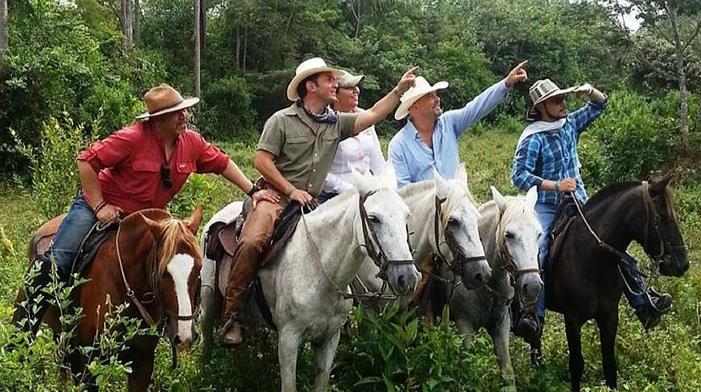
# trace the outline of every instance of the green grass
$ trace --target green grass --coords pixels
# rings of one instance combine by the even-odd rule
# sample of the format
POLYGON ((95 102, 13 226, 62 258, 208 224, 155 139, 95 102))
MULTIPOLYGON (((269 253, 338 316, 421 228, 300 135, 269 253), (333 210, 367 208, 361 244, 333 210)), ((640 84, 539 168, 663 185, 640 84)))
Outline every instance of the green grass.
MULTIPOLYGON (((616 348, 619 367, 619 388, 624 391, 701 391, 701 273, 698 265, 692 263, 701 257, 701 183, 691 181, 674 185, 678 217, 690 251, 691 269, 682 279, 653 277, 650 282, 675 296, 675 308, 651 334, 645 334, 625 301, 620 304, 620 326, 616 348)), ((164 342, 159 346, 155 382, 156 390, 189 391, 209 390, 224 391, 274 390, 278 388, 278 369, 274 333, 259 330, 246 348, 234 352, 216 348, 211 362, 203 362, 199 344, 190 354, 180 357, 180 368, 174 371, 169 368, 170 352, 164 342)), ((13 300, 26 264, 26 245, 31 232, 41 224, 38 208, 31 200, 28 191, 12 184, 2 184, 0 188, 0 225, 14 249, 14 254, 4 248, 0 257, 0 346, 6 341, 13 300)), ((480 126, 466 134, 461 140, 460 153, 466 165, 472 191, 479 202, 485 202, 490 198, 489 185, 495 185, 504 195, 517 193, 509 181, 511 160, 518 134, 504 131, 489 131, 480 126)), ((526 345, 518 339, 512 339, 511 350, 519 391, 568 391, 567 349, 562 316, 549 312, 543 347, 548 368, 539 372, 530 368, 526 345)), ((230 201, 241 199, 243 194, 218 177, 195 175, 170 207, 176 215, 187 216, 195 204, 204 203, 206 219, 230 201)), ((475 350, 467 360, 470 365, 469 373, 478 375, 470 385, 463 385, 464 390, 495 390, 500 387, 498 367, 486 334, 480 333, 475 350)), ((597 331, 591 322, 583 330, 583 349, 585 361, 584 388, 590 391, 604 390, 597 331)), ((257 176, 251 164, 255 146, 232 142, 223 142, 218 145, 228 152, 251 179, 257 176)), ((300 385, 310 387, 313 378, 314 363, 308 350, 299 358, 300 385)), ((4 373, 11 376, 19 371, 11 367, 17 363, 4 352, 0 354, 0 363, 10 366, 4 373)), ((58 379, 59 367, 50 363, 39 370, 47 374, 46 379, 58 379)), ((352 390, 351 386, 338 384, 345 376, 332 379, 333 390, 352 390)), ((340 352, 348 349, 349 336, 342 338, 340 352)), ((51 389, 58 384, 54 381, 43 388, 51 389)), ((123 389, 124 385, 117 383, 114 389, 123 389)), ((55 200, 67 205, 71 200, 55 200)), ((35 385, 25 389, 42 390, 35 385)), ((6 384, 0 380, 0 389, 6 384)))

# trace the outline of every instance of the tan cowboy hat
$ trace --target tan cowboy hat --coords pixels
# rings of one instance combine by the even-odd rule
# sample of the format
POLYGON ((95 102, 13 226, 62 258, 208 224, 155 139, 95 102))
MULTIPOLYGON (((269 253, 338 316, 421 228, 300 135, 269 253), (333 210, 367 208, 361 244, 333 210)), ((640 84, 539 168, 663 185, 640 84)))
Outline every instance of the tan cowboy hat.
POLYGON ((578 87, 576 86, 564 89, 560 89, 556 84, 549 79, 545 79, 543 80, 539 80, 534 83, 529 90, 529 95, 533 102, 533 106, 550 98, 554 97, 568 94, 574 91, 578 87))
POLYGON ((419 99, 425 95, 434 92, 438 90, 447 88, 450 85, 445 81, 438 82, 432 86, 429 83, 424 77, 419 76, 416 77, 414 86, 405 92, 400 99, 400 104, 396 111, 394 116, 396 120, 401 120, 409 114, 409 108, 419 99))
POLYGON ((324 60, 319 57, 314 57, 303 62, 297 67, 295 76, 289 84, 287 90, 287 96, 289 100, 294 101, 298 100, 299 96, 297 92, 298 85, 306 78, 315 74, 325 72, 330 72, 337 78, 342 75, 340 70, 333 68, 327 66, 324 60))
POLYGON ((341 70, 341 76, 337 80, 340 87, 347 88, 354 87, 364 80, 365 75, 359 75, 355 76, 345 70, 341 70))
POLYGON ((164 83, 149 90, 144 97, 145 102, 148 112, 140 115, 135 118, 138 120, 146 120, 150 118, 168 113, 182 110, 193 106, 199 102, 199 98, 192 98, 184 99, 179 92, 172 87, 164 83))

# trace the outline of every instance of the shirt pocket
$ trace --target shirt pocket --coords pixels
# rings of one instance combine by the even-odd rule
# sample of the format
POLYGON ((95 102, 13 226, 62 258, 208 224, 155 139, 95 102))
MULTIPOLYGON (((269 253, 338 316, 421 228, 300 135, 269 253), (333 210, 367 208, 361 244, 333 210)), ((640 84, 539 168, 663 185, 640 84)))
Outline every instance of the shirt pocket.
POLYGON ((132 161, 131 167, 132 171, 130 178, 126 179, 125 183, 126 190, 130 193, 130 197, 140 200, 150 200, 153 196, 154 184, 161 181, 160 176, 160 162, 141 160, 132 161))
POLYGON ((284 155, 286 155, 289 159, 294 161, 305 155, 313 144, 314 143, 314 139, 310 137, 300 136, 287 136, 285 142, 283 149, 284 155))
POLYGON ((188 175, 196 171, 196 164, 193 162, 179 162, 181 163, 177 163, 177 172, 182 175, 188 175))

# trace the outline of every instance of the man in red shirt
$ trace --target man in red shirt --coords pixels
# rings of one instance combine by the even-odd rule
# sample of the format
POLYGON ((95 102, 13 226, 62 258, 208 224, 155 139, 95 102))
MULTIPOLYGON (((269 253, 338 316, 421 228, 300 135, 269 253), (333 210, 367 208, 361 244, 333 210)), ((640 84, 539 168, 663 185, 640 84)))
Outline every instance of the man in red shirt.
POLYGON ((199 102, 198 98, 184 99, 173 87, 163 84, 149 90, 144 97, 148 112, 137 117, 138 121, 93 144, 76 158, 82 189, 73 202, 66 217, 59 227, 53 243, 49 250, 35 260, 40 270, 27 289, 29 320, 36 319, 32 331, 36 331, 46 306, 42 302, 37 313, 32 310, 37 297, 43 287, 48 283, 51 259, 55 260, 60 280, 67 281, 71 271, 73 261, 83 239, 97 221, 105 223, 136 211, 148 208, 163 208, 176 195, 192 172, 219 174, 253 198, 254 206, 258 201, 279 202, 280 198, 276 193, 256 187, 226 154, 208 142, 198 133, 187 128, 188 113, 187 109, 199 102))

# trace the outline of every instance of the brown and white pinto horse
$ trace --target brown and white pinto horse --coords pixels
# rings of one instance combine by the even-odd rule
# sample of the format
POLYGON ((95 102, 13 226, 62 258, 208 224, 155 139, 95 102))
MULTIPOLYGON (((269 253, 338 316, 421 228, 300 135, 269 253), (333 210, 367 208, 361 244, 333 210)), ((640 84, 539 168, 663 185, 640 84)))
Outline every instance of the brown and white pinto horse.
MULTIPOLYGON (((92 345, 96 337, 104 328, 105 314, 108 310, 107 301, 115 306, 125 303, 129 304, 125 316, 143 320, 144 325, 155 325, 160 329, 165 326, 169 340, 178 349, 189 349, 195 338, 194 326, 202 261, 200 249, 195 236, 202 218, 202 210, 200 206, 187 221, 181 221, 173 218, 165 211, 157 209, 144 210, 131 214, 121 221, 119 229, 102 244, 84 274, 88 281, 76 288, 74 298, 83 311, 83 316, 78 323, 72 344, 84 346, 92 345)), ((128 349, 123 353, 122 360, 131 362, 132 373, 128 377, 128 391, 146 391, 151 382, 156 347, 159 337, 151 335, 139 335, 128 343, 128 349)), ((31 261, 37 252, 43 252, 49 244, 45 239, 53 237, 64 216, 60 216, 44 223, 31 239, 29 256, 31 261)), ((74 378, 82 374, 81 380, 85 383, 87 372, 87 358, 81 355, 79 350, 72 350, 68 358, 74 378)), ((51 308, 42 320, 56 330, 61 329, 55 313, 51 308)), ((24 293, 20 290, 17 303, 24 299, 24 293)), ((19 318, 22 312, 17 311, 14 318, 19 318)), ((93 385, 88 388, 98 389, 93 385)))

